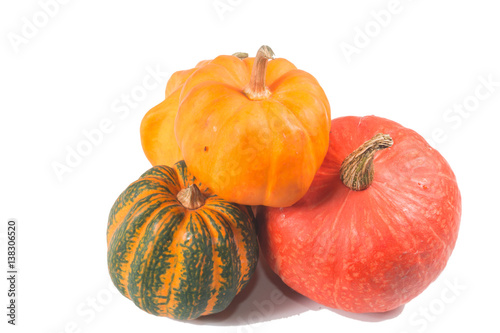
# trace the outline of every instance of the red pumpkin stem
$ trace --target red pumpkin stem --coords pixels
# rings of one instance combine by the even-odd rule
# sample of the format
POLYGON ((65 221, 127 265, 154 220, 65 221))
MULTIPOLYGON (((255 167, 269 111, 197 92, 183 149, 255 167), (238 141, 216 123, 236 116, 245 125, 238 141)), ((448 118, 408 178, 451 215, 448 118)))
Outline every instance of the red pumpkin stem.
POLYGON ((340 171, 340 176, 343 183, 352 190, 359 191, 366 189, 372 184, 374 176, 374 169, 373 162, 375 154, 377 151, 391 147, 393 144, 392 138, 387 134, 376 134, 373 138, 365 142, 358 148, 344 159, 340 171))
POLYGON ((249 84, 243 91, 249 99, 254 100, 261 100, 269 97, 271 93, 265 83, 265 78, 268 60, 270 59, 274 59, 274 53, 269 46, 264 45, 260 47, 255 58, 250 80, 249 84))
POLYGON ((177 195, 177 199, 181 204, 184 207, 188 209, 193 210, 197 209, 201 207, 205 204, 206 199, 197 186, 194 184, 188 187, 181 190, 177 195))

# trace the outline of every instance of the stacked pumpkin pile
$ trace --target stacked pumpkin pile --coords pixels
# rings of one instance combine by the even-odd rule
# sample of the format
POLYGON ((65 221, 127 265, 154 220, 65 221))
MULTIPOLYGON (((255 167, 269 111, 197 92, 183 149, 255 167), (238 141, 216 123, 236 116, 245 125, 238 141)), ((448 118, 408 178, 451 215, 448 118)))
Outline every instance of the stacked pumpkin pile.
POLYGON ((262 46, 254 59, 240 53, 200 62, 195 68, 174 73, 167 84, 165 100, 146 114, 141 125, 142 144, 146 155, 153 166, 122 193, 111 209, 107 232, 109 273, 116 287, 139 307, 152 314, 179 319, 192 319, 224 310, 249 281, 256 267, 260 248, 267 262, 286 284, 298 292, 324 305, 353 312, 379 312, 391 310, 411 300, 425 289, 443 270, 456 242, 461 212, 461 199, 454 174, 444 158, 418 134, 392 121, 374 116, 331 119, 328 99, 315 78, 282 58, 275 59, 271 48, 262 46))

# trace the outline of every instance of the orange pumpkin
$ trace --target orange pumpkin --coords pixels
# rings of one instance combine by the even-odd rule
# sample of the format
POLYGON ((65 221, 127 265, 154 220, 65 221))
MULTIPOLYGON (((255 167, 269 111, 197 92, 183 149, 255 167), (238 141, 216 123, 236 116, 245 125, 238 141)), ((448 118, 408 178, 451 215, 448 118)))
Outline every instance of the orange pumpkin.
POLYGON ((152 165, 166 165, 171 166, 178 161, 182 159, 182 155, 175 138, 174 131, 174 122, 177 112, 179 104, 179 98, 183 85, 187 79, 195 70, 203 65, 207 61, 201 61, 195 68, 176 72, 171 77, 168 81, 165 93, 165 100, 150 110, 144 117, 141 123, 140 131, 142 146, 146 156, 152 165))
POLYGON ((219 56, 196 69, 186 80, 180 93, 180 102, 175 122, 175 135, 184 159, 194 176, 223 198, 241 204, 279 207, 292 205, 305 194, 324 158, 328 148, 330 123, 330 106, 324 91, 313 76, 297 68, 287 60, 281 58, 275 59, 272 50, 266 45, 259 49, 256 57, 240 59, 236 56, 219 56))

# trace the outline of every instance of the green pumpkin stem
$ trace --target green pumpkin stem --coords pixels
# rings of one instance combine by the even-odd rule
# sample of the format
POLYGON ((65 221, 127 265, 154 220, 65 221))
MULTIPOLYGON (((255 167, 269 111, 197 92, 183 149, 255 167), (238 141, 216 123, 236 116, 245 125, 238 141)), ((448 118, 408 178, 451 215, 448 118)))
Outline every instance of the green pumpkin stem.
POLYGON ((369 140, 365 142, 358 148, 348 156, 346 157, 341 166, 340 175, 343 184, 352 190, 359 191, 366 189, 372 184, 374 176, 374 164, 373 162, 375 154, 377 151, 391 147, 393 144, 393 139, 387 134, 381 134, 379 133, 369 140))
POLYGON ((269 59, 274 59, 274 53, 269 46, 263 45, 259 49, 255 58, 252 70, 250 81, 248 86, 243 91, 249 99, 254 100, 262 100, 270 96, 271 92, 266 85, 265 80, 267 65, 269 59))
POLYGON ((206 199, 197 186, 194 184, 186 188, 185 188, 178 192, 177 196, 177 200, 181 203, 182 206, 188 209, 193 210, 197 209, 201 207, 205 204, 206 199))

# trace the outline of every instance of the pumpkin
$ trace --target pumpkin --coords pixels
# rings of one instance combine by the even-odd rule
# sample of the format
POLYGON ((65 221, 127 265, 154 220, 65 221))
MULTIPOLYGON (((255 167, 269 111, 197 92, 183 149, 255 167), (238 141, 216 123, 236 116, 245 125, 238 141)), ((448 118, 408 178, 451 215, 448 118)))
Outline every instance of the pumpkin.
POLYGON ((192 319, 224 310, 249 281, 255 269, 258 257, 258 245, 251 208, 225 201, 195 179, 188 170, 184 161, 180 161, 171 168, 167 166, 156 166, 147 171, 136 181, 126 188, 116 201, 110 211, 107 232, 108 256, 108 268, 113 283, 122 294, 133 301, 138 307, 152 314, 177 319, 192 319))
POLYGON ((247 205, 290 206, 305 194, 325 156, 328 146, 328 134, 330 126, 330 106, 324 91, 312 75, 296 68, 290 61, 280 58, 274 60, 274 54, 268 46, 262 46, 254 59, 222 55, 206 63, 191 74, 184 84, 180 96, 180 101, 174 127, 176 139, 183 157, 193 174, 217 194, 229 201, 247 205))
POLYGON ((171 77, 167 83, 165 94, 165 100, 151 109, 143 118, 141 123, 140 130, 141 142, 144 153, 152 165, 172 165, 182 159, 182 155, 175 138, 174 131, 174 122, 179 104, 179 96, 184 83, 189 76, 198 68, 206 62, 202 60, 195 68, 176 72, 171 77))
POLYGON ((260 207, 257 216, 259 240, 262 253, 271 267, 286 284, 298 292, 326 306, 358 313, 388 311, 408 302, 422 292, 443 270, 457 241, 461 212, 461 197, 454 174, 445 159, 417 133, 389 120, 373 116, 365 117, 342 117, 332 121, 329 150, 308 192, 299 202, 288 208, 260 207))
MULTIPOLYGON (((140 132, 141 142, 143 150, 147 158, 152 165, 172 165, 182 159, 182 155, 176 140, 174 132, 174 122, 179 105, 179 98, 184 84, 191 74, 201 67, 209 62, 209 60, 202 60, 194 68, 175 72, 168 81, 165 92, 165 100, 160 103, 147 112, 141 121, 140 132)), ((232 55, 241 59, 248 57, 248 53, 238 52, 232 55)))

